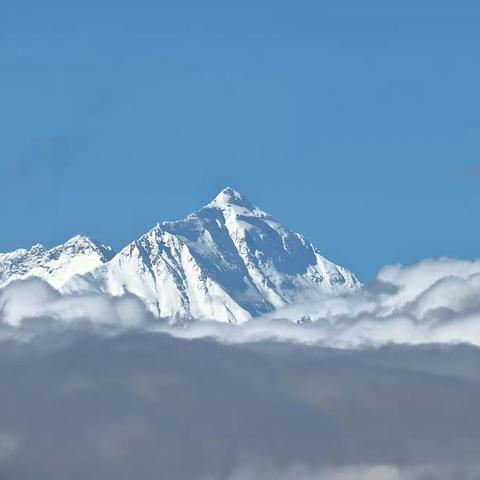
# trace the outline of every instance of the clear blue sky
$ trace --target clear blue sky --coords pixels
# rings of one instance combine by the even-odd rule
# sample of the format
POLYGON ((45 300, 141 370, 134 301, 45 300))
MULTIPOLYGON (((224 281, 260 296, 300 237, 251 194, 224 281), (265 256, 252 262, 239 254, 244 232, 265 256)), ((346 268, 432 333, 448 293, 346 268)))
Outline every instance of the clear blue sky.
POLYGON ((225 185, 234 187, 289 227, 306 235, 326 256, 351 268, 366 281, 385 263, 408 263, 427 256, 451 255, 470 258, 480 255, 478 208, 480 204, 480 3, 476 1, 263 1, 72 1, 3 1, 0 16, 0 168, 1 225, 0 252, 39 242, 54 246, 80 231, 119 248, 161 220, 180 218, 210 200, 225 185))

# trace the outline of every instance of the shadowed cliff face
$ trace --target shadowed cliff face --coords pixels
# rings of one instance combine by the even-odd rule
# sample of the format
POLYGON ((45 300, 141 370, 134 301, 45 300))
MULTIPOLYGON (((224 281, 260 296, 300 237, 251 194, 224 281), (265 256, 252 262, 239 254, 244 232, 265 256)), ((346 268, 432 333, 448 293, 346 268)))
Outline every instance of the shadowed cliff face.
POLYGON ((359 478, 372 479, 476 478, 480 439, 480 421, 477 413, 480 400, 479 350, 472 347, 387 347, 375 350, 353 351, 264 342, 226 347, 211 340, 184 341, 164 334, 121 335, 111 339, 73 330, 62 335, 45 335, 28 344, 2 342, 0 350, 0 474, 3 478, 28 479, 98 479, 113 480, 137 478, 228 479, 264 478, 269 479, 359 478))

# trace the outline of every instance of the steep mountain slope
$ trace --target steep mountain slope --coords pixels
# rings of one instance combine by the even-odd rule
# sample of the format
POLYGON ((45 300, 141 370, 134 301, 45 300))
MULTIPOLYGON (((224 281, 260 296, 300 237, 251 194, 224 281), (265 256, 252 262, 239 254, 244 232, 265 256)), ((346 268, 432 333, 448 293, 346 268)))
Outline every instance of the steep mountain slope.
POLYGON ((108 262, 83 275, 74 276, 62 287, 65 292, 99 291, 117 295, 127 292, 140 296, 154 314, 161 317, 208 319, 229 322, 241 322, 290 303, 319 297, 323 294, 334 294, 358 287, 359 283, 352 273, 322 257, 316 248, 301 236, 288 230, 233 189, 226 188, 210 203, 197 212, 180 221, 161 223, 122 250, 108 262))
POLYGON ((86 273, 113 258, 114 253, 110 247, 98 244, 82 234, 69 239, 65 244, 57 246, 49 250, 45 249, 41 244, 34 245, 31 249, 19 249, 12 252, 0 255, 0 287, 12 281, 30 277, 39 277, 47 281, 56 288, 62 287, 73 275, 86 273))

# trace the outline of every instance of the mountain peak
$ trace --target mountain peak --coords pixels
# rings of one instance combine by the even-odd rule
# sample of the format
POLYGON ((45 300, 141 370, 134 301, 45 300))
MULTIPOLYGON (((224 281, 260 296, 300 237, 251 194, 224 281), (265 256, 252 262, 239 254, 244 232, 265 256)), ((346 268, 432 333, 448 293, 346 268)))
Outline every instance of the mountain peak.
POLYGON ((35 254, 42 254, 46 252, 46 251, 45 247, 41 244, 39 243, 37 243, 31 247, 30 252, 30 253, 35 254))
POLYGON ((104 292, 111 295, 133 294, 142 299, 155 316, 174 318, 182 317, 233 322, 242 322, 292 303, 316 300, 326 294, 342 293, 360 286, 353 273, 323 258, 315 247, 298 234, 290 231, 277 222, 267 213, 255 206, 239 192, 227 186, 206 206, 180 221, 162 222, 123 249, 117 256, 111 248, 97 243, 85 235, 76 235, 65 243, 48 250, 39 245, 0 256, 0 286, 14 280, 35 276, 43 279, 56 288, 68 293, 104 292))
POLYGON ((88 251, 92 251, 96 252, 102 256, 106 260, 110 260, 115 253, 110 246, 101 244, 96 242, 86 235, 82 234, 78 234, 71 238, 66 242, 62 245, 57 246, 54 250, 60 250, 62 251, 69 250, 75 253, 83 252, 88 251))
POLYGON ((239 192, 232 188, 227 186, 219 192, 219 193, 209 205, 210 206, 222 207, 226 207, 234 205, 253 211, 255 207, 250 201, 239 192))
POLYGON ((94 242, 87 236, 83 234, 78 234, 66 241, 65 245, 82 244, 94 244, 94 242))

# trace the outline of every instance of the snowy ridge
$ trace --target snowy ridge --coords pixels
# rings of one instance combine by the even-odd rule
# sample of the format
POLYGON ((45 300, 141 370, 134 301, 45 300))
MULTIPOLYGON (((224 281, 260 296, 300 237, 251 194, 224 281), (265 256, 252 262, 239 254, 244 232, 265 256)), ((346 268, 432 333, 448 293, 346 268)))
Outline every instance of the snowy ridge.
POLYGON ((142 299, 155 316, 173 319, 194 319, 239 323, 289 304, 355 289, 361 284, 351 272, 325 259, 316 248, 300 235, 288 230, 233 189, 225 187, 213 201, 183 220, 160 223, 115 255, 106 247, 96 245, 86 237, 75 237, 63 245, 47 251, 42 246, 35 246, 30 250, 18 250, 0 257, 0 283, 27 276, 39 276, 65 292, 103 292, 113 295, 132 293, 142 299))
POLYGON ((12 252, 0 255, 0 286, 19 279, 31 277, 39 277, 44 279, 56 288, 60 288, 74 275, 87 273, 102 264, 110 260, 114 255, 111 247, 95 243, 85 235, 77 235, 63 244, 48 250, 41 244, 36 244, 30 249, 18 249, 12 252))

